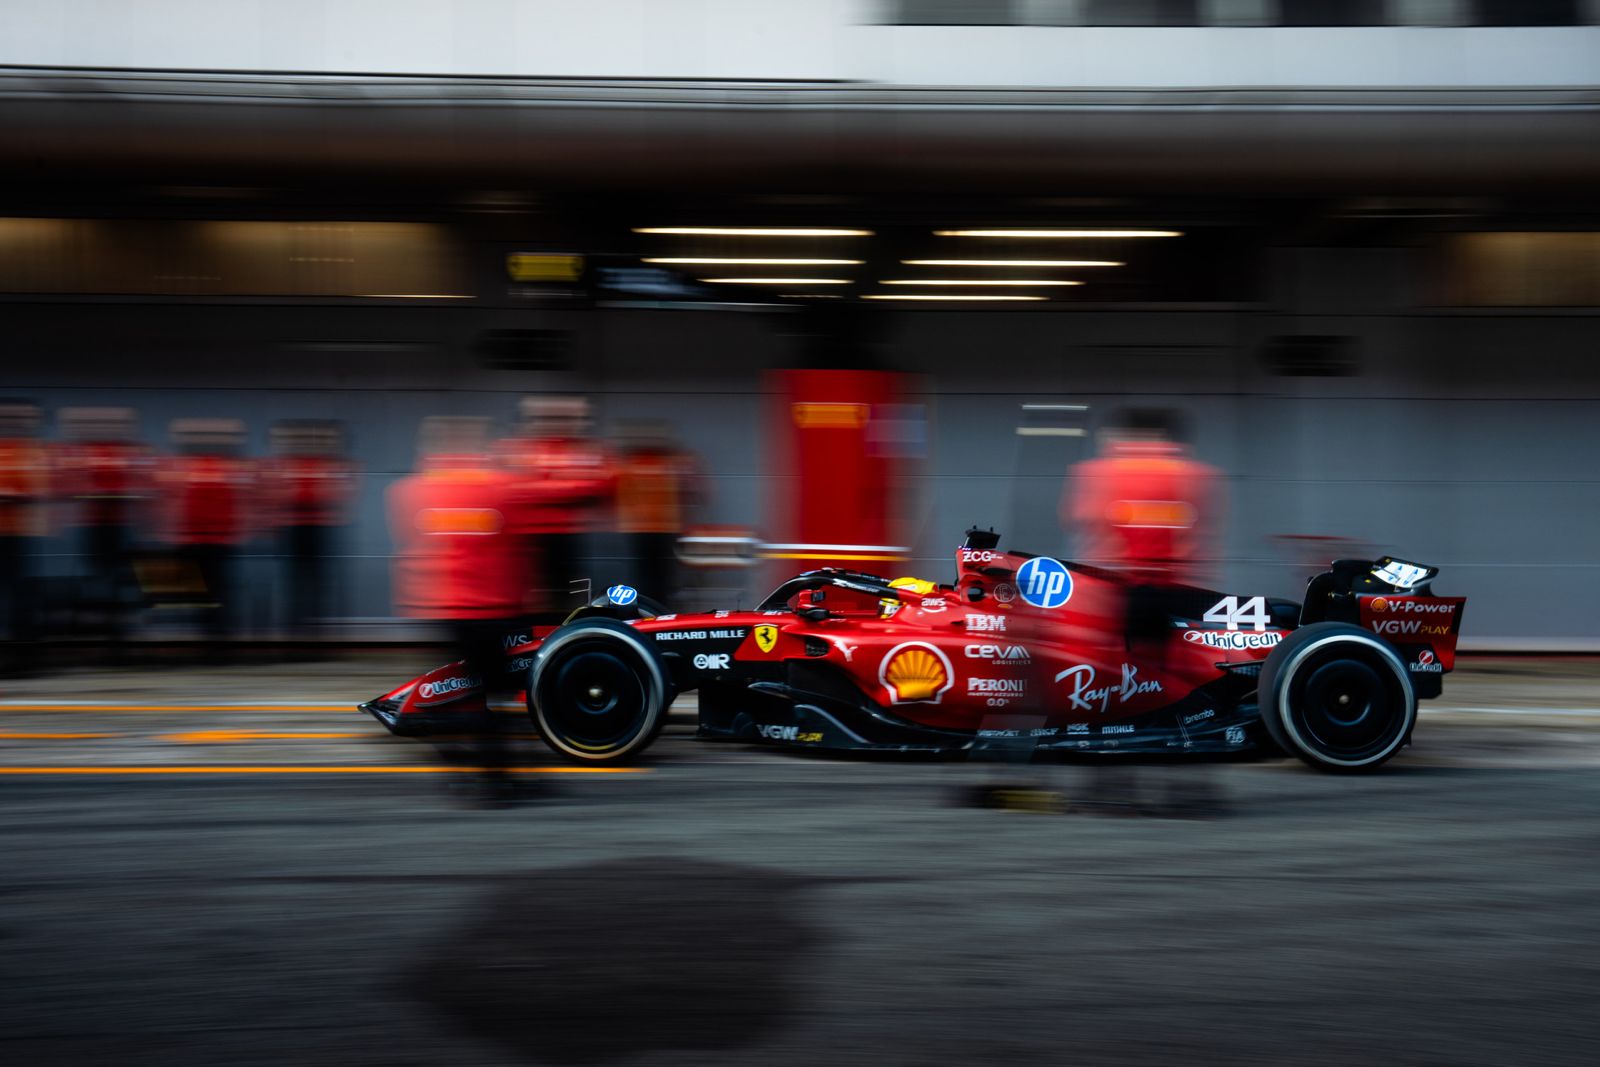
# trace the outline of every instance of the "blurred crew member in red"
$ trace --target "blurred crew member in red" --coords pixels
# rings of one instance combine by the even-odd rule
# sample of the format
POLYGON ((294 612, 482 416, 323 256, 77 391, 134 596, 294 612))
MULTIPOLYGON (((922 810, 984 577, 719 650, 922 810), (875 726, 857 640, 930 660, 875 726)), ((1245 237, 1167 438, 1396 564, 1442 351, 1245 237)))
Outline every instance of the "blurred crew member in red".
POLYGON ((1078 537, 1077 559, 1122 571, 1137 582, 1155 585, 1203 585, 1212 554, 1212 540, 1221 517, 1222 497, 1221 475, 1216 469, 1193 458, 1187 446, 1179 441, 1175 415, 1164 411, 1130 411, 1103 434, 1100 456, 1077 465, 1072 471, 1061 505, 1062 524, 1078 537))
POLYGON ((120 658, 127 629, 139 596, 132 565, 143 509, 149 497, 153 468, 152 454, 138 439, 138 418, 133 409, 122 407, 70 407, 61 410, 59 420, 64 440, 56 451, 57 495, 68 508, 68 521, 78 530, 80 551, 88 570, 87 597, 93 617, 103 620, 97 632, 109 657, 120 658))
POLYGON ((542 561, 540 609, 565 613, 575 605, 571 591, 573 584, 585 578, 585 537, 596 528, 598 511, 616 495, 616 473, 613 461, 603 444, 592 437, 590 404, 584 397, 525 397, 520 406, 522 421, 518 434, 500 444, 502 461, 539 501, 535 523, 538 553, 542 561))
MULTIPOLYGON (((1212 540, 1221 522, 1222 488, 1220 471, 1194 459, 1181 438, 1176 413, 1160 410, 1125 411, 1101 436, 1100 456, 1074 466, 1061 502, 1062 523, 1078 536, 1078 560, 1122 571, 1130 580, 1123 607, 1123 641, 1156 676, 1166 673, 1172 618, 1206 610, 1183 586, 1207 584, 1206 574, 1213 555, 1212 540)), ((1142 803, 1136 768, 1113 761, 1096 768, 1088 788, 1102 803, 1119 806, 1142 803)), ((1168 802, 1214 809, 1223 802, 1203 770, 1168 795, 1168 802)))
POLYGON ((280 542, 280 551, 286 563, 288 619, 291 632, 303 637, 312 623, 331 614, 332 576, 327 566, 337 529, 347 523, 347 510, 355 488, 354 466, 344 455, 344 434, 340 424, 329 421, 307 420, 278 422, 270 432, 271 457, 261 471, 262 493, 280 542))
POLYGON ((254 465, 242 455, 245 436, 244 423, 234 419, 197 418, 174 420, 170 427, 176 453, 158 465, 157 484, 165 511, 165 537, 177 557, 198 579, 202 624, 207 636, 217 642, 231 635, 234 622, 234 562, 238 547, 248 535, 247 513, 254 490, 254 465))
POLYGON ((30 666, 28 648, 35 636, 36 608, 32 594, 33 581, 32 566, 47 525, 43 507, 49 488, 48 457, 39 437, 43 414, 37 406, 27 401, 0 401, 0 612, 0 621, 8 652, 4 666, 9 671, 22 672, 30 666))
POLYGON ((641 420, 623 432, 623 451, 618 463, 617 498, 617 528, 628 539, 628 551, 635 561, 637 585, 641 593, 669 605, 677 591, 676 544, 685 527, 688 510, 697 501, 698 477, 696 458, 675 444, 665 422, 641 420))
POLYGON ((487 704, 492 695, 517 688, 519 681, 506 673, 505 637, 523 630, 528 615, 533 555, 528 542, 540 523, 542 502, 530 484, 492 461, 487 454, 488 419, 433 416, 423 422, 419 472, 402 479, 389 488, 387 504, 394 549, 395 601, 403 615, 432 622, 444 631, 469 677, 480 679, 486 706, 476 731, 487 802, 506 803, 514 797, 498 720, 487 704))

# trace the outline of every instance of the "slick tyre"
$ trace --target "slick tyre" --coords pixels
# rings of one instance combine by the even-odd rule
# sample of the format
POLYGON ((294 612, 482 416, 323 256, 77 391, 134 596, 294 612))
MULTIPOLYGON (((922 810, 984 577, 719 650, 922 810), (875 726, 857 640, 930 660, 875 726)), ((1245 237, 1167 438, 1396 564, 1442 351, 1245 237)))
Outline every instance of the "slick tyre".
POLYGON ((1317 769, 1334 772, 1362 772, 1380 766, 1408 743, 1417 718, 1417 700, 1406 666, 1392 647, 1369 631, 1344 623, 1316 623, 1294 631, 1273 650, 1262 669, 1259 689, 1261 717, 1268 734, 1279 747, 1317 769))
POLYGON ((543 742, 565 758, 582 763, 621 763, 633 759, 655 739, 664 724, 671 694, 666 672, 658 653, 629 626, 608 619, 587 618, 556 630, 544 642, 529 670, 528 709, 543 742))

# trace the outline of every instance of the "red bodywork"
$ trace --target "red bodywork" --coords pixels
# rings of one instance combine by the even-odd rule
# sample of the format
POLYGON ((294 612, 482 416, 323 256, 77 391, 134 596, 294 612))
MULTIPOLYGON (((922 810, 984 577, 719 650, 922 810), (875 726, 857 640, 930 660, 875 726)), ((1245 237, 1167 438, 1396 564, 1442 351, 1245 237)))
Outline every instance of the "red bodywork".
MULTIPOLYGON (((868 709, 883 718, 931 730, 1071 737, 1117 738, 1139 720, 1140 740, 1173 734, 1184 747, 1189 726, 1220 726, 1232 712, 1226 697, 1209 695, 1219 680, 1236 676, 1247 694, 1259 665, 1294 626, 1268 614, 1266 598, 1239 598, 1198 590, 1176 590, 1196 606, 1190 623, 1130 638, 1126 617, 1131 587, 1114 573, 1073 566, 1065 601, 1051 608, 1029 602, 1015 584, 1030 556, 964 547, 957 554, 958 581, 927 594, 895 588, 892 601, 839 586, 797 593, 783 609, 656 616, 628 622, 672 663, 678 689, 715 688, 725 694, 794 663, 824 666, 852 684, 868 709)), ((1464 599, 1396 595, 1359 597, 1361 623, 1399 648, 1414 676, 1452 670, 1464 599)), ((483 709, 482 688, 456 664, 438 668, 383 697, 400 720, 483 709)), ((508 670, 523 686, 540 643, 555 627, 532 627, 506 638, 508 670)))

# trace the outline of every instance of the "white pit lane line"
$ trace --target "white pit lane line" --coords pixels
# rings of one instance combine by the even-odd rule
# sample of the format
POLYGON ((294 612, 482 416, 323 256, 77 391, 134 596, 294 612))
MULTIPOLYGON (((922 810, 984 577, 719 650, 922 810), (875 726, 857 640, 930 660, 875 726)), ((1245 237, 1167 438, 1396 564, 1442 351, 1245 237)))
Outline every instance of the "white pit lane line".
POLYGON ((1600 719, 1600 708, 1479 707, 1473 706, 1442 706, 1421 708, 1420 715, 1466 714, 1495 715, 1502 716, 1552 716, 1600 719))

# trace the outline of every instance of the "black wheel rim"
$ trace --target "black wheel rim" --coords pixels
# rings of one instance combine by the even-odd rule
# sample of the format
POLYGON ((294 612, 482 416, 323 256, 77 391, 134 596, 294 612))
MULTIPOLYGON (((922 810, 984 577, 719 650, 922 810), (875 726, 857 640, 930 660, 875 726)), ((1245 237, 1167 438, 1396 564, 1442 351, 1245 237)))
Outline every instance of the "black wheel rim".
POLYGON ((1356 764, 1378 757, 1392 748, 1406 729, 1409 701, 1403 685, 1380 654, 1342 645, 1312 654, 1298 669, 1289 692, 1289 713, 1297 734, 1316 752, 1341 762, 1356 764))
POLYGON ((551 665, 541 685, 540 708, 548 728, 571 746, 587 752, 606 752, 623 746, 643 729, 649 718, 649 696, 647 686, 631 656, 605 641, 576 644, 561 651, 559 661, 551 665))

